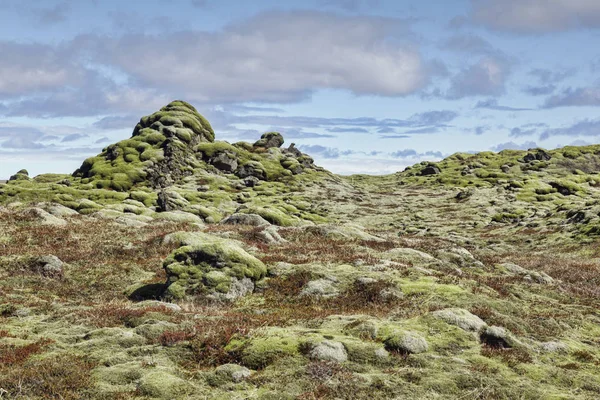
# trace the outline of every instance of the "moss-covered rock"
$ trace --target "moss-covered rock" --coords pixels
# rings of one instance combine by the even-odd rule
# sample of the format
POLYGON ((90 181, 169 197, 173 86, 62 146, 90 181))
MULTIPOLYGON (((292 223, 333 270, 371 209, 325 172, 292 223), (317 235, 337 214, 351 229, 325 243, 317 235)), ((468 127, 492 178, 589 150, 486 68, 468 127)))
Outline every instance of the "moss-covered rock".
POLYGON ((169 243, 175 243, 180 246, 163 262, 167 275, 167 284, 166 295, 171 298, 182 298, 189 295, 207 296, 219 294, 235 298, 252 291, 253 283, 263 278, 267 271, 264 264, 241 248, 237 243, 211 235, 200 233, 190 233, 182 232, 166 236, 165 241, 169 243))
POLYGON ((98 188, 109 188, 119 191, 127 191, 137 184, 146 183, 153 187, 162 187, 173 183, 183 176, 190 175, 193 168, 198 165, 193 148, 197 143, 214 141, 214 133, 208 121, 201 116, 193 106, 181 101, 174 101, 155 113, 142 118, 135 128, 131 138, 107 147, 100 155, 87 159, 73 176, 88 179, 98 188))

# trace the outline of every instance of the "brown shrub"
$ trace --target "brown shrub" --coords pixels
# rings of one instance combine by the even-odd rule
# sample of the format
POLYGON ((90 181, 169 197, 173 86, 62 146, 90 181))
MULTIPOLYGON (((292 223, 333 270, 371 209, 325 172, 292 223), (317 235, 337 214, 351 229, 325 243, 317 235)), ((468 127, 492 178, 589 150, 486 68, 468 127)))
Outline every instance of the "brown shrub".
POLYGON ((12 366, 24 363, 30 356, 41 353, 45 347, 54 342, 48 339, 41 339, 31 344, 22 346, 18 346, 3 344, 0 345, 0 366, 12 366))
POLYGON ((27 398, 77 400, 75 399, 90 398, 90 396, 84 394, 92 385, 91 371, 96 365, 85 358, 72 355, 58 355, 40 360, 31 360, 22 365, 5 368, 0 366, 0 387, 7 391, 10 397, 27 398))

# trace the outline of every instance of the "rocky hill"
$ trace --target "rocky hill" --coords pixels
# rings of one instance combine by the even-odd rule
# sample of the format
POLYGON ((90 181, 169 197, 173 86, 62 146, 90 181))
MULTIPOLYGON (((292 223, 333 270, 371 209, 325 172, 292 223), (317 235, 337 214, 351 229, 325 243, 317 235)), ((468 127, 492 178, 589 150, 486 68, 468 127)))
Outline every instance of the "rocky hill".
POLYGON ((454 155, 438 163, 422 163, 392 175, 339 177, 319 167, 276 132, 267 133, 256 143, 217 142, 211 125, 190 105, 178 100, 138 122, 131 138, 107 147, 102 153, 85 161, 73 175, 46 174, 31 178, 25 169, 14 174, 9 182, 0 185, 0 398, 176 399, 592 399, 600 397, 600 172, 600 146, 454 155))

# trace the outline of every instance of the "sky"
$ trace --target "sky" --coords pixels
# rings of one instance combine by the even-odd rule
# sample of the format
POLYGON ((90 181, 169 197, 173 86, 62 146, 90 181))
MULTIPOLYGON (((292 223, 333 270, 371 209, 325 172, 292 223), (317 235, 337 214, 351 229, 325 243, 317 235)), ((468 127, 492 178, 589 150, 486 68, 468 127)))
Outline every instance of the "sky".
POLYGON ((254 142, 266 131, 280 131, 286 140, 315 158, 318 164, 338 174, 388 174, 425 160, 436 161, 457 152, 498 151, 505 149, 551 148, 600 142, 600 0, 583 0, 253 0, 0 0, 0 180, 25 167, 32 176, 43 173, 71 173, 88 157, 98 153, 107 145, 129 137, 138 120, 176 99, 188 101, 211 122, 218 140, 254 142))

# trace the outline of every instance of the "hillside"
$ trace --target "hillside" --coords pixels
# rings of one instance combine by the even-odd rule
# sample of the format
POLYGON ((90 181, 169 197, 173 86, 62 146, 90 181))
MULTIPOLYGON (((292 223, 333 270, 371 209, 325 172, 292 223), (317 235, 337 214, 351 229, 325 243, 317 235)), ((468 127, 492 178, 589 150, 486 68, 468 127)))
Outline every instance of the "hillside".
POLYGON ((139 121, 130 138, 109 146, 70 175, 45 174, 31 178, 25 169, 14 174, 9 182, 0 185, 0 397, 43 399, 401 399, 592 399, 600 397, 600 146, 456 154, 436 163, 421 163, 389 176, 338 176, 319 167, 276 132, 265 133, 256 143, 218 141, 210 124, 191 105, 178 100, 139 121))

